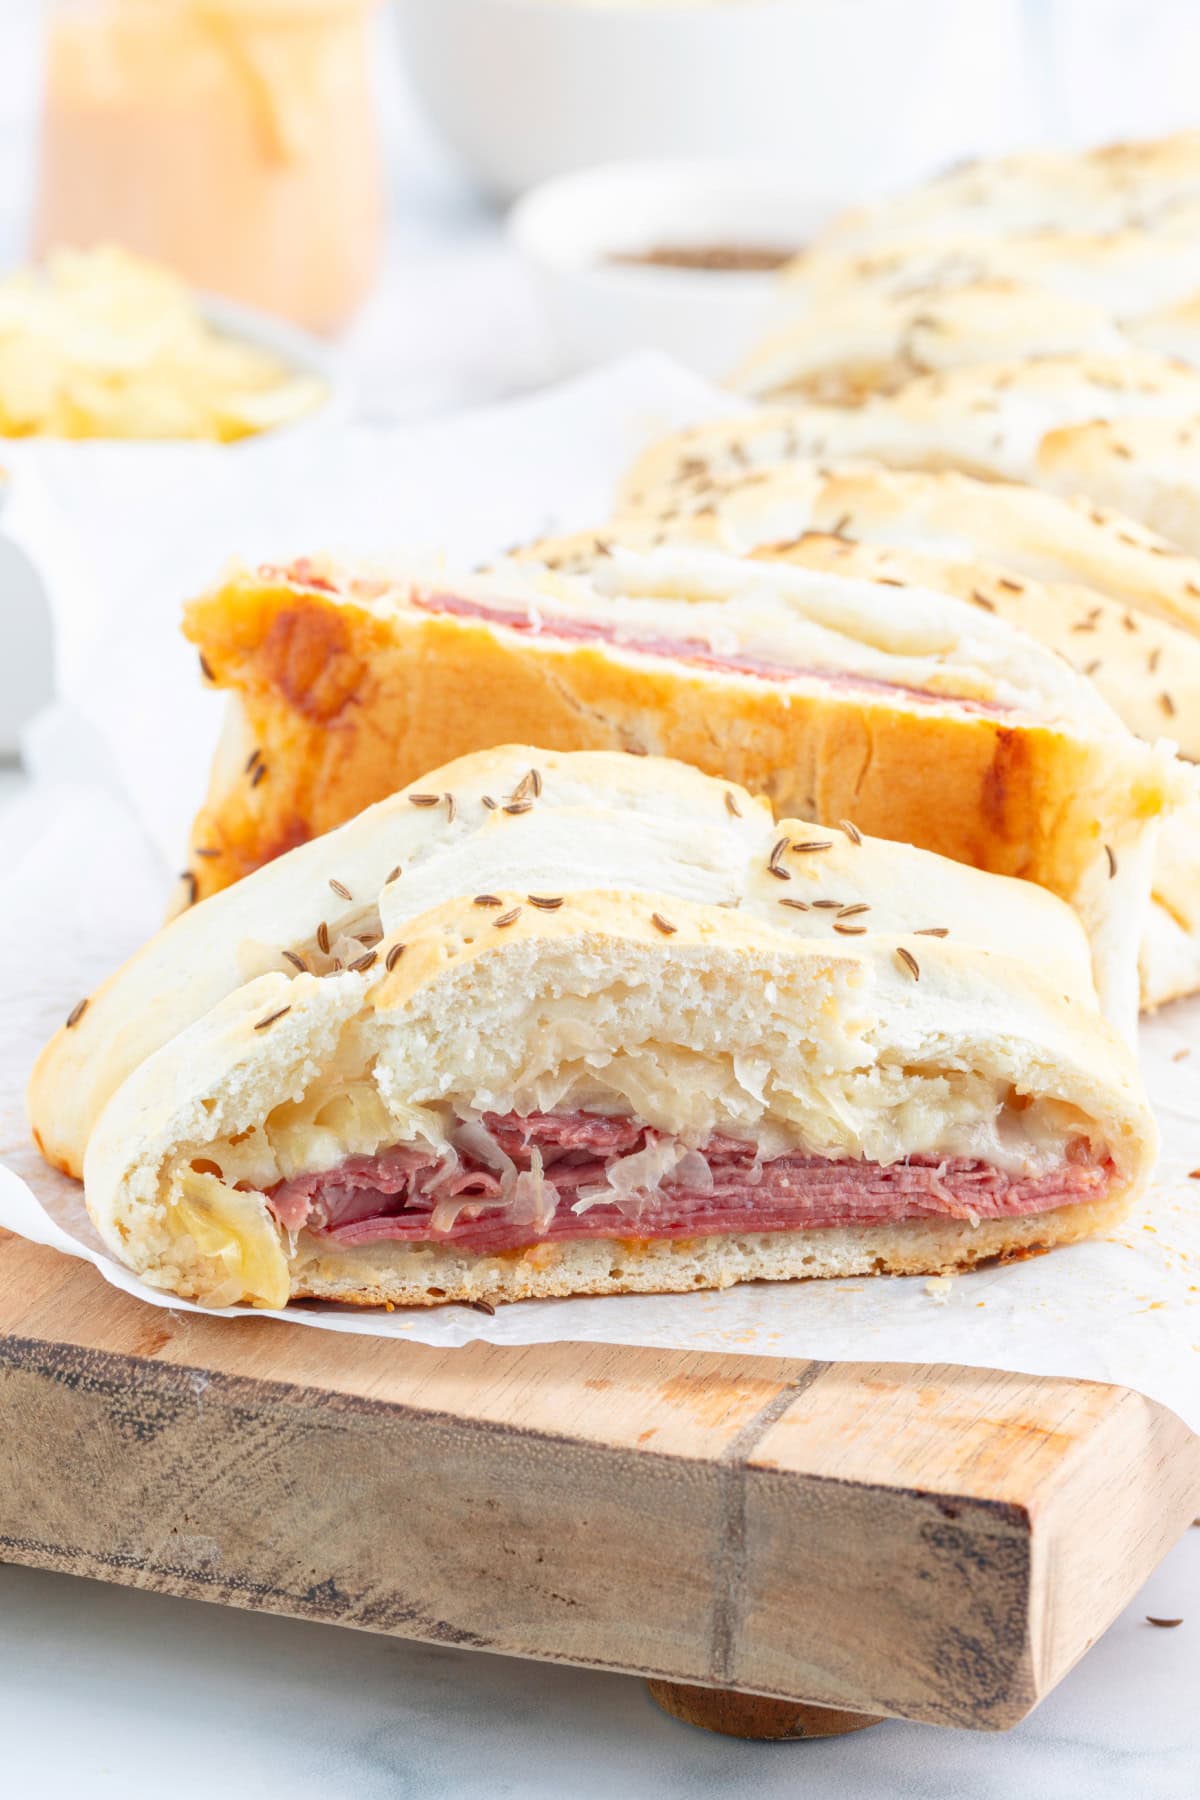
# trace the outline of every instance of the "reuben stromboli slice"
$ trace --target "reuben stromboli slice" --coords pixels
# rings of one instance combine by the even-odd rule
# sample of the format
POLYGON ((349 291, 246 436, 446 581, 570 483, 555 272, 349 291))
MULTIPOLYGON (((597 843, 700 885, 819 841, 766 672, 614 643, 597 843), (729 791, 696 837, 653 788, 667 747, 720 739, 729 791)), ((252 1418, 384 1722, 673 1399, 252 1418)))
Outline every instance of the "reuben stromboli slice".
POLYGON ((1131 1056, 1096 1006, 1087 942, 1072 911, 1044 891, 842 830, 780 820, 742 790, 660 759, 506 749, 463 759, 180 916, 92 998, 42 1055, 30 1099, 46 1152, 84 1169, 88 1208, 110 1247, 155 1285, 213 1304, 317 1296, 369 1304, 690 1289, 754 1278, 956 1269, 993 1255, 1075 1239, 1111 1225, 1147 1181, 1155 1133, 1131 1056))

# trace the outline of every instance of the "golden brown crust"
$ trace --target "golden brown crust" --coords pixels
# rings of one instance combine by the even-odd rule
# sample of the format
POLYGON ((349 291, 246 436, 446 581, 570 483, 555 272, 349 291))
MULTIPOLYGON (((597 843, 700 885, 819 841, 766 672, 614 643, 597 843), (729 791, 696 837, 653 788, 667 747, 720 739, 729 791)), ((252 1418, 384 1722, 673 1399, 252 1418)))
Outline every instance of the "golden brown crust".
MULTIPOLYGON (((421 582, 363 588, 354 572, 323 565, 316 580, 264 580, 242 572, 191 607, 187 627, 217 681, 239 694, 241 726, 218 759, 193 840, 196 898, 213 893, 304 837, 317 837, 445 759, 526 735, 553 750, 631 750, 670 756, 767 798, 777 811, 830 823, 849 817, 869 834, 919 847, 984 870, 1037 882, 1078 908, 1090 934, 1104 1007, 1131 1029, 1137 1001, 1136 971, 1127 946, 1140 937, 1149 884, 1149 823, 1178 806, 1186 784, 1166 753, 1137 743, 1089 688, 1031 642, 988 618, 967 630, 958 601, 924 591, 898 622, 886 589, 849 581, 822 595, 836 618, 864 616, 859 638, 825 636, 813 654, 832 663, 835 673, 779 682, 627 650, 590 638, 528 633, 421 605, 429 590, 421 582), (978 696, 969 703, 916 697, 884 680, 871 687, 835 671, 862 641, 887 644, 910 629, 909 613, 924 619, 946 649, 920 665, 947 695, 978 696), (1038 667, 992 705, 995 677, 972 662, 977 637, 991 655, 1038 667)), ((669 550, 658 560, 614 559, 607 589, 505 571, 465 591, 491 601, 576 607, 566 618, 587 621, 625 604, 620 595, 661 593, 652 629, 672 635, 677 610, 694 632, 704 593, 714 628, 748 565, 736 559, 669 550)), ((777 579, 757 575, 762 592, 792 598, 770 620, 783 633, 819 577, 791 570, 777 579)))
POLYGON ((388 621, 330 595, 242 577, 191 605, 187 628, 219 683, 238 692, 256 762, 230 779, 221 767, 194 829, 194 846, 219 853, 193 859, 198 898, 218 890, 299 841, 325 832, 428 769, 458 754, 523 737, 553 749, 632 749, 672 756, 768 796, 778 811, 815 819, 852 818, 867 833, 920 846, 994 872, 1031 879, 1071 897, 1103 841, 1116 844, 1164 803, 1152 777, 1130 784, 1121 744, 1007 716, 902 704, 900 697, 832 687, 804 690, 745 679, 714 680, 701 669, 618 656, 590 642, 540 647, 535 655, 517 637, 468 620, 399 611, 388 621), (319 665, 316 695, 310 694, 304 676, 319 665))

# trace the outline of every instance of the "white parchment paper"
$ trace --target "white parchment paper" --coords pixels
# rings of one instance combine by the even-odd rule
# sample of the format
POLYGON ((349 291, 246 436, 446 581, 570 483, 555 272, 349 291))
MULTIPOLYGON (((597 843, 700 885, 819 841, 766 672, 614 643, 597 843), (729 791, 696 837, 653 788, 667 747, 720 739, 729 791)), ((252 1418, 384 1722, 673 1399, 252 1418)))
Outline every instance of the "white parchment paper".
MULTIPOLYGON (((197 684, 194 655, 176 631, 180 602, 209 581, 230 555, 273 559, 328 548, 382 557, 454 546, 454 560, 471 561, 547 527, 587 526, 605 515, 614 478, 642 442, 731 402, 657 359, 640 358, 546 395, 440 425, 393 432, 347 430, 321 443, 269 445, 233 459, 182 450, 126 454, 100 447, 21 462, 1 523, 45 575, 57 633, 59 701, 32 734, 33 786, 0 820, 0 1226, 92 1261, 107 1280, 155 1306, 189 1307, 142 1284, 102 1251, 75 1185, 45 1169, 29 1141, 22 1094, 33 1056, 73 1003, 155 929, 206 775, 220 708, 197 684)), ((1127 1384, 1170 1406, 1200 1431, 1200 1179, 1200 1003, 1172 1007, 1142 1028, 1143 1065, 1164 1133, 1164 1155, 1150 1197, 1115 1236, 934 1284, 919 1278, 744 1286, 719 1294, 525 1302, 490 1317, 460 1307, 376 1313, 313 1305, 270 1315, 298 1324, 444 1345, 588 1340, 824 1358, 958 1363, 1127 1384)))

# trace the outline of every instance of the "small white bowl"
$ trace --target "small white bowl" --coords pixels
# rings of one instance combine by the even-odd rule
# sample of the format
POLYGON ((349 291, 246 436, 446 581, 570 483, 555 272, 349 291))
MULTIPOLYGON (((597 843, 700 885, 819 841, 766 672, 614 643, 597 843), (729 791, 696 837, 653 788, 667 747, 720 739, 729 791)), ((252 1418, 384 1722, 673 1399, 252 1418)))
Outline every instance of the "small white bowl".
MULTIPOLYGON (((36 464, 40 446, 51 445, 56 456, 69 455, 85 469, 94 458, 135 443, 140 450, 160 450, 165 457, 196 446, 196 440, 6 439, 0 435, 0 762, 16 754, 22 729, 52 697, 52 655, 50 614, 44 582, 33 560, 5 532, 6 502, 11 502, 11 484, 3 469, 6 462, 15 470, 24 459, 36 464)), ((324 400, 311 411, 280 427, 223 446, 201 441, 202 448, 226 455, 244 454, 247 448, 287 434, 323 430, 352 416, 355 390, 335 349, 284 321, 211 295, 198 296, 203 316, 217 329, 275 355, 288 371, 319 378, 327 388, 324 400)))
POLYGON ((791 172, 771 164, 702 162, 617 163, 559 178, 533 190, 510 212, 507 232, 539 285, 562 370, 575 370, 639 348, 660 348, 704 375, 722 379, 770 322, 777 302, 775 273, 673 267, 612 259, 661 249, 729 247, 798 251, 821 216, 791 172))
POLYGON ((284 432, 343 423, 352 415, 355 402, 354 388, 343 359, 333 345, 282 319, 212 294, 202 293, 196 297, 204 318, 217 330, 272 354, 288 372, 316 377, 326 388, 326 398, 317 406, 288 423, 238 442, 255 443, 284 432))

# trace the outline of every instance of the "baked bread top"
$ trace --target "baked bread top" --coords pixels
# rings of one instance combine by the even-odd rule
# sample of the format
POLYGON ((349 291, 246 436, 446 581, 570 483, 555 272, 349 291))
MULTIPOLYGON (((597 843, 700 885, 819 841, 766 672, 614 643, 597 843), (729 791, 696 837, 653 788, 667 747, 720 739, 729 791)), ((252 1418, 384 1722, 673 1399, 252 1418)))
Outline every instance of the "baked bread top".
POLYGON ((1200 478, 1193 459, 1200 426, 1200 372, 1149 350, 1110 356, 1049 356, 1040 360, 985 363, 915 377, 890 394, 873 396, 855 406, 810 403, 777 406, 699 426, 655 444, 639 458, 621 485, 620 508, 642 511, 651 497, 673 489, 684 494, 709 479, 793 459, 827 463, 863 458, 900 468, 960 471, 990 480, 1022 482, 1069 495, 1083 495, 1128 515, 1192 553, 1200 554, 1200 478))
POLYGON ((644 524, 640 542, 696 541, 741 554, 814 531, 881 546, 917 550, 965 563, 973 556, 1042 583, 1065 583, 1084 587, 1186 630, 1200 632, 1200 559, 1130 518, 1082 498, 1060 496, 1021 483, 979 479, 954 469, 901 469, 868 460, 797 459, 746 467, 731 447, 738 437, 732 421, 724 432, 714 426, 687 437, 696 448, 694 456, 667 454, 669 439, 652 454, 669 479, 640 481, 635 470, 625 481, 626 498, 640 501, 617 514, 616 526, 623 539, 640 519, 644 524), (710 461, 703 443, 710 436, 718 451, 710 461))
POLYGON ((898 467, 960 470, 993 479, 1035 481, 1042 442, 1054 432, 1086 427, 1097 421, 1158 420, 1163 428, 1192 429, 1200 419, 1200 373, 1149 351, 1111 356, 1054 356, 1032 361, 991 362, 913 378, 892 395, 874 397, 855 407, 809 404, 776 407, 721 419, 683 431, 654 445, 638 459, 621 484, 622 504, 636 510, 665 486, 799 458, 826 461, 866 457, 898 467))
MULTIPOLYGON (((1141 320, 1119 322, 1100 304, 1006 278, 993 277, 951 287, 935 298, 922 290, 882 295, 868 291, 827 290, 785 324, 772 327, 729 375, 729 385, 758 400, 811 400, 839 405, 856 404, 872 394, 892 394, 917 376, 978 364, 1070 354, 1119 356, 1138 348, 1141 320)), ((1159 315, 1151 315, 1150 331, 1161 338, 1165 329, 1159 315)), ((1177 322, 1175 339, 1182 342, 1183 332, 1177 322)))
POLYGON ((1200 196, 1174 207, 1151 228, 1138 225, 1103 231, 1064 229, 978 237, 934 236, 901 239, 858 251, 821 239, 783 269, 776 296, 781 312, 829 302, 834 296, 900 300, 921 297, 932 303, 958 289, 992 281, 1014 282, 1099 308, 1116 320, 1142 317, 1183 302, 1200 291, 1200 200, 1200 196))
POLYGON ((906 193, 843 213, 826 228, 817 243, 859 250, 917 236, 988 239, 1019 233, 1069 231, 1113 232, 1132 227, 1154 230, 1168 225, 1173 213, 1200 200, 1200 131, 1184 131, 1154 139, 1109 144, 1088 150, 1039 150, 968 162, 906 193))

